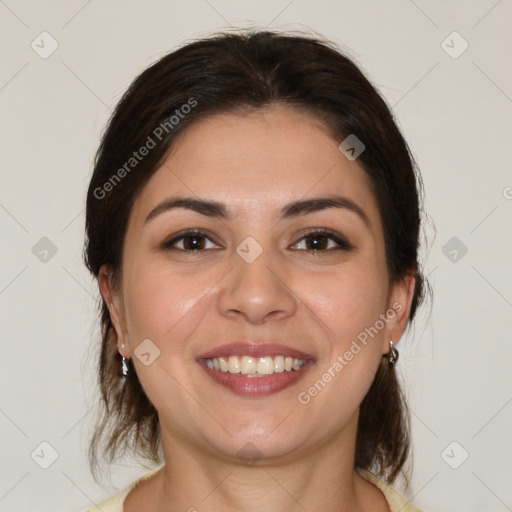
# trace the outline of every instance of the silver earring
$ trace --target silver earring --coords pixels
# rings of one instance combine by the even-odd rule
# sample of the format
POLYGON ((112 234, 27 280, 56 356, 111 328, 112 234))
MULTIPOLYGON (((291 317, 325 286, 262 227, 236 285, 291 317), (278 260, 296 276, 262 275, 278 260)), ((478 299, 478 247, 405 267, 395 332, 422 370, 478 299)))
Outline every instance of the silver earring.
POLYGON ((390 368, 394 368, 394 367, 397 362, 399 357, 399 353, 397 349, 393 346, 393 343, 391 339, 390 341, 390 349, 388 353, 385 356, 388 361, 389 366, 390 368))
POLYGON ((121 356, 121 370, 120 375, 123 379, 124 378, 128 377, 129 373, 129 370, 127 362, 127 358, 126 358, 123 356, 121 356))

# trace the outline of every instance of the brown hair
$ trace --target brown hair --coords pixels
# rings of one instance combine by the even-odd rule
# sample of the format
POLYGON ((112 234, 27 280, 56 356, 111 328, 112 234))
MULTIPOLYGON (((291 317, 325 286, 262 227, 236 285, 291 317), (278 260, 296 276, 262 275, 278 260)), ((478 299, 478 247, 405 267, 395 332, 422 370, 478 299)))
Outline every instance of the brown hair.
MULTIPOLYGON (((413 318, 426 288, 418 260, 420 220, 421 179, 410 151, 385 102, 352 60, 332 44, 310 36, 281 34, 265 31, 250 31, 241 33, 222 33, 190 43, 160 59, 137 77, 119 102, 104 133, 97 154, 87 197, 84 262, 97 279, 101 265, 109 264, 113 270, 114 285, 119 287, 122 271, 122 248, 128 220, 134 201, 152 175, 159 167, 175 138, 193 123, 215 113, 228 112, 248 112, 280 103, 305 111, 324 121, 329 131, 340 142, 350 134, 355 134, 367 147, 357 160, 367 174, 378 204, 384 230, 386 259, 391 283, 398 283, 408 272, 415 272, 416 285, 409 320, 413 318), (156 144, 143 158, 133 161, 133 153, 151 140, 156 144)), ((102 338, 98 372, 102 401, 102 416, 90 444, 90 462, 94 475, 100 452, 111 462, 129 447, 133 454, 158 463, 161 455, 161 439, 157 411, 146 396, 130 361, 130 378, 120 379, 120 357, 116 347, 116 336, 106 304, 100 299, 102 338)), ((407 457, 410 445, 407 407, 394 370, 389 369, 383 360, 371 388, 361 404, 356 445, 355 466, 374 471, 390 483, 399 473, 407 457)))

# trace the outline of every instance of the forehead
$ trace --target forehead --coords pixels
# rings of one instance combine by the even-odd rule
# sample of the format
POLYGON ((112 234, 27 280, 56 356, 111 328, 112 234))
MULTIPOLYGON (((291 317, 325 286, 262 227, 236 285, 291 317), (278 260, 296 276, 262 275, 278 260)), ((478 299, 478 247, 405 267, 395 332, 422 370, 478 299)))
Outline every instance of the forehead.
POLYGON ((282 106, 278 106, 248 114, 220 114, 205 118, 186 129, 175 143, 161 167, 154 173, 134 205, 134 215, 144 216, 159 202, 171 195, 186 195, 225 202, 233 214, 244 215, 257 213, 261 216, 266 211, 279 210, 284 204, 304 198, 340 194, 360 204, 370 218, 378 222, 377 206, 366 174, 356 161, 349 161, 338 149, 339 142, 329 135, 322 122, 307 114, 282 106))

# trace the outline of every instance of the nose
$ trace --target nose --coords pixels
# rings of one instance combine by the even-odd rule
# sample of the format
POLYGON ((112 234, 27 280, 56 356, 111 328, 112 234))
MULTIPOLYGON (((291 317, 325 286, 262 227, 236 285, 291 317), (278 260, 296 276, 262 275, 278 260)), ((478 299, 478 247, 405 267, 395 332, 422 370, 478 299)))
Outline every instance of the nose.
POLYGON ((272 319, 276 320, 285 318, 293 315, 297 308, 297 299, 288 282, 285 266, 278 267, 278 258, 272 256, 270 251, 265 250, 255 261, 248 263, 237 254, 233 255, 234 270, 230 272, 223 288, 220 293, 219 302, 220 313, 225 316, 237 318, 242 317, 245 321, 255 324, 263 324, 272 319))

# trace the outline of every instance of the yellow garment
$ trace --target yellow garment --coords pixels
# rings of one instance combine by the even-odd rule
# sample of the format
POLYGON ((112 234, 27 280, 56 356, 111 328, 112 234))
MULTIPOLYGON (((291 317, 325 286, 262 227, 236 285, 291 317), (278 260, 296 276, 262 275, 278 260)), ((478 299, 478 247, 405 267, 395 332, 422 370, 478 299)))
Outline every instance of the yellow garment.
POLYGON ((391 512, 422 512, 415 507, 395 490, 386 484, 380 479, 372 473, 366 470, 356 468, 356 470, 360 476, 364 478, 382 491, 387 501, 391 512))
MULTIPOLYGON (((381 490, 387 501, 391 512, 422 512, 410 504, 406 499, 376 476, 370 472, 356 467, 358 474, 381 490)), ((123 504, 126 497, 131 490, 139 483, 148 478, 162 468, 157 468, 136 480, 123 490, 94 507, 85 512, 123 512, 123 504)))

